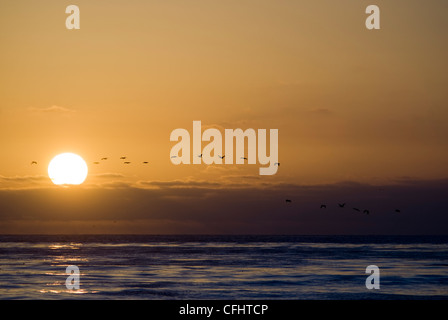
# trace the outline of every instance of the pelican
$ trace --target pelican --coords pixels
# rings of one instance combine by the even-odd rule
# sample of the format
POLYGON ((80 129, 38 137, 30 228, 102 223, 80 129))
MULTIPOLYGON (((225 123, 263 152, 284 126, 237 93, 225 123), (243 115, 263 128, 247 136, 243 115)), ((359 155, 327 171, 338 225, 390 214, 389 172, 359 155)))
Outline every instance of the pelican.
POLYGON ((326 206, 327 205, 323 204, 319 207, 322 209, 322 208, 326 208, 326 206))

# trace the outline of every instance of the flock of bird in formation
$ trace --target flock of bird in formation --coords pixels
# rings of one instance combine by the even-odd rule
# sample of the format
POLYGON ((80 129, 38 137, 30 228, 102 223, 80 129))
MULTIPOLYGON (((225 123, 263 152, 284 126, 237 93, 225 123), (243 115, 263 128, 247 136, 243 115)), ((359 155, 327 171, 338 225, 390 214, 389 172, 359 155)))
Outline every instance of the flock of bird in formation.
MULTIPOLYGON (((338 203, 338 206, 341 208, 345 208, 346 203, 338 203)), ((321 204, 320 207, 320 209, 326 209, 327 207, 327 205, 325 204, 321 204)), ((364 209, 363 212, 365 214, 370 214, 370 211, 368 209, 364 209)), ((358 208, 354 208, 356 207, 352 208, 355 211, 360 212, 362 211, 358 208)), ((292 200, 290 199, 286 199, 286 203, 292 203, 292 200)), ((399 209, 395 209, 396 214, 397 213, 399 213, 402 211, 399 209)))
MULTIPOLYGON (((123 164, 128 165, 132 163, 129 161, 123 161, 123 164)), ((126 156, 122 156, 121 158, 120 156, 120 160, 126 160, 127 158, 126 156)), ((108 158, 106 157, 101 158, 102 161, 108 160, 108 158)), ((100 164, 100 162, 96 161, 92 163, 96 165, 99 164, 100 164)), ((142 163, 144 164, 148 164, 148 161, 143 161, 142 163)))
MULTIPOLYGON (((121 158, 120 156, 120 160, 126 160, 127 158, 126 156, 122 156, 121 158)), ((101 161, 104 161, 109 159, 108 157, 105 157, 101 158, 101 161)), ((127 165, 132 163, 129 161, 125 161, 122 163, 127 165)), ((37 165, 37 161, 33 161, 32 160, 31 165, 37 165)), ((96 165, 100 164, 99 160, 92 163, 96 165)), ((219 158, 224 159, 225 155, 221 156, 219 155, 218 154, 219 158)), ((148 164, 148 161, 144 161, 141 163, 145 164, 148 164)), ((280 163, 276 162, 274 165, 280 166, 280 163)), ((248 159, 245 157, 241 157, 241 159, 246 160, 248 159)), ((202 154, 201 154, 197 156, 201 158, 202 158, 202 154)), ((171 158, 175 158, 178 156, 171 156, 171 158)))
MULTIPOLYGON (((132 163, 129 161, 123 161, 123 165, 124 164, 128 165, 132 163)), ((36 165, 38 164, 37 161, 33 161, 32 160, 31 165, 36 165)), ((120 160, 126 160, 127 158, 126 156, 122 156, 121 158, 120 156, 120 160)), ((108 157, 105 157, 101 158, 101 161, 104 161, 109 159, 108 157)), ((95 161, 94 160, 93 164, 97 165, 101 163, 99 161, 95 161)), ((141 162, 144 164, 148 164, 150 162, 146 161, 141 162)))

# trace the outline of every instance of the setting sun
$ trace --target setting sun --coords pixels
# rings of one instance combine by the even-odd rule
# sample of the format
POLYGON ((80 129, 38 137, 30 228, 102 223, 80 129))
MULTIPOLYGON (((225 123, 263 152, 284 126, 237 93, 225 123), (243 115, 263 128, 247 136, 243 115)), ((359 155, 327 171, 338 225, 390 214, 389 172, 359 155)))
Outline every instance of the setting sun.
POLYGON ((88 168, 86 162, 78 155, 71 153, 65 153, 57 155, 53 158, 49 164, 48 169, 48 174, 53 183, 57 185, 69 184, 70 185, 78 185, 84 182, 87 176, 88 168))

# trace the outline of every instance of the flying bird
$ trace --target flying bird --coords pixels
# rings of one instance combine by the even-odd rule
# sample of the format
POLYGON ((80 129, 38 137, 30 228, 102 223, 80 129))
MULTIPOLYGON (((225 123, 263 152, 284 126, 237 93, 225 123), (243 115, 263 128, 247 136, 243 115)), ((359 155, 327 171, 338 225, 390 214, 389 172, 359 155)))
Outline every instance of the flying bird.
POLYGON ((396 214, 397 213, 398 213, 402 212, 398 209, 395 209, 396 214))
POLYGON ((292 201, 293 200, 287 199, 286 198, 286 203, 291 203, 292 201))
POLYGON ((280 166, 280 163, 276 162, 273 164, 276 165, 280 166))
POLYGON ((322 208, 326 208, 326 206, 327 205, 323 204, 319 207, 322 209, 322 208))
POLYGON ((99 164, 99 162, 93 162, 93 164, 99 164))
POLYGON ((353 210, 360 212, 360 209, 356 208, 353 208, 353 210))
POLYGON ((144 161, 143 164, 148 164, 148 162, 146 161, 144 161))
POLYGON ((339 207, 343 208, 344 207, 346 203, 340 204, 338 202, 339 207))
POLYGON ((122 159, 124 160, 125 158, 126 160, 126 156, 122 156, 122 157, 119 158, 122 159))
POLYGON ((245 157, 241 157, 241 159, 247 160, 247 158, 245 157))
POLYGON ((368 214, 369 214, 369 210, 365 209, 363 212, 363 213, 368 214))
POLYGON ((220 156, 218 154, 219 158, 223 159, 225 156, 226 155, 220 156))
POLYGON ((201 154, 199 155, 197 156, 201 158, 202 158, 202 154, 201 154))
POLYGON ((105 157, 103 158, 100 159, 102 160, 107 160, 109 158, 105 157))
POLYGON ((171 158, 176 158, 178 156, 173 155, 175 156, 171 156, 171 158))
POLYGON ((31 164, 31 165, 36 164, 38 163, 36 161, 32 161, 31 164))
POLYGON ((124 162, 124 164, 130 164, 132 162, 124 162))

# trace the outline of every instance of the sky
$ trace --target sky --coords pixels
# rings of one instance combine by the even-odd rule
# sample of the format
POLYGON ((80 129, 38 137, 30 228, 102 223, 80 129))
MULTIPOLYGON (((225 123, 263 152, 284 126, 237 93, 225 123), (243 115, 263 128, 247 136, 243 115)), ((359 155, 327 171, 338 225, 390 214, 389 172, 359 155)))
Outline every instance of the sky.
POLYGON ((0 148, 0 233, 129 233, 176 234, 448 234, 448 156, 448 81, 447 2, 414 0, 374 1, 380 9, 380 30, 367 30, 365 26, 367 1, 333 0, 306 1, 300 0, 161 1, 123 0, 96 1, 17 0, 0 2, 0 148), (275 175, 259 176, 260 164, 172 164, 170 157, 172 131, 181 127, 192 133, 194 121, 201 121, 203 129, 278 129, 279 168, 275 175), (53 185, 46 169, 52 157, 64 152, 73 152, 83 157, 90 169, 83 185, 67 187, 53 185), (65 25, 67 6, 73 4, 80 8, 80 30, 68 30, 65 25), (359 213, 352 208, 368 209, 370 214, 359 213), (125 156, 132 164, 124 165, 120 156, 125 156), (347 203, 343 209, 337 203, 347 203))

